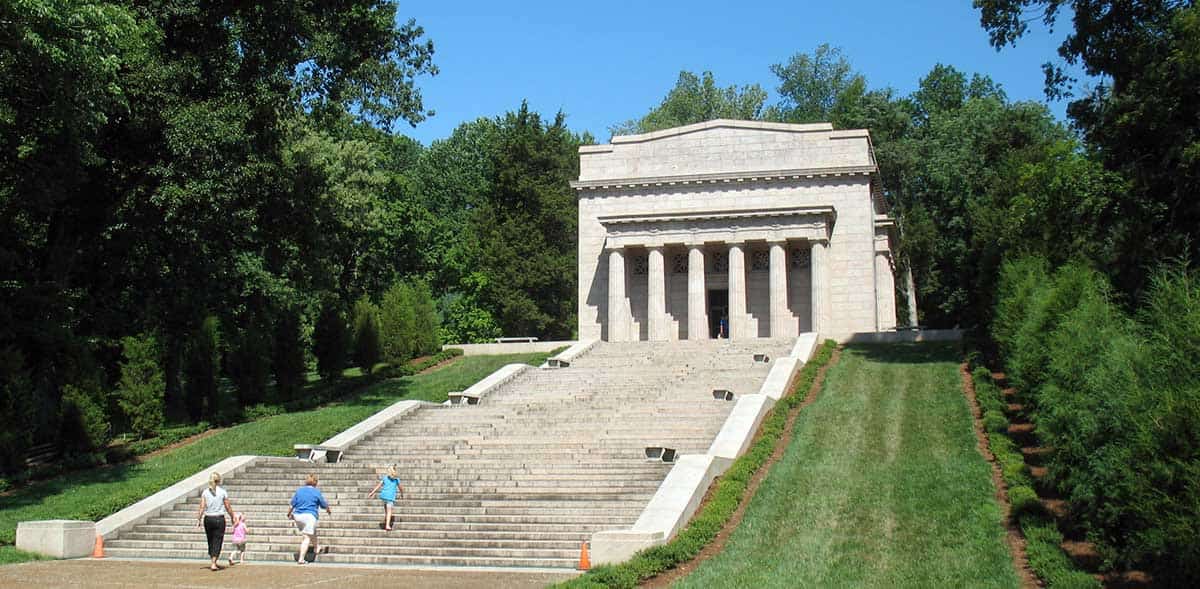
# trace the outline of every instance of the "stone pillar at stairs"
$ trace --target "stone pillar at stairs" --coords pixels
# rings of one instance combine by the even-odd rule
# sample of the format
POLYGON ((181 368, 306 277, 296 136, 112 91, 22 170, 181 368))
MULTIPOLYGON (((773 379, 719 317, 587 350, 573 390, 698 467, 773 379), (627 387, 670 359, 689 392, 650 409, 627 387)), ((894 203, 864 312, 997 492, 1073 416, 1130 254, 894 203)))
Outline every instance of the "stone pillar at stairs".
POLYGON ((783 242, 771 242, 769 253, 769 296, 770 334, 772 338, 791 337, 795 336, 794 320, 790 311, 787 306, 787 278, 786 251, 783 242))
POLYGON ((733 339, 749 337, 747 332, 746 296, 745 253, 742 243, 729 244, 728 283, 729 309, 728 313, 729 325, 729 337, 733 339))
POLYGON ((648 339, 654 341, 661 341, 669 339, 668 334, 666 310, 665 275, 664 252, 661 246, 648 247, 648 268, 647 303, 648 339))
POLYGON ((812 241, 811 246, 810 264, 811 282, 811 323, 813 332, 819 333, 828 326, 823 324, 824 314, 826 279, 825 275, 827 263, 828 241, 812 241))
POLYGON ((688 321, 687 340, 699 340, 708 339, 708 325, 706 309, 705 260, 702 245, 690 245, 688 255, 688 321))
POLYGON ((608 341, 618 342, 628 340, 628 324, 626 309, 626 294, 624 252, 619 248, 614 248, 609 251, 608 300, 607 320, 608 324, 608 341))

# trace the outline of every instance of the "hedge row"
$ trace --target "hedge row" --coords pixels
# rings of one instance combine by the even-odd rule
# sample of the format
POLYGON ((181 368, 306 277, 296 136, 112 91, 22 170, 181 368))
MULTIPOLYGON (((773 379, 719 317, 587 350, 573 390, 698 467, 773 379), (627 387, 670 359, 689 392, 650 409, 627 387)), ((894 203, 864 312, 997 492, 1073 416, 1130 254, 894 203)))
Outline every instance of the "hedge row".
POLYGON ((1048 482, 1070 505, 1071 524, 1080 526, 1104 557, 1106 567, 1147 569, 1164 585, 1194 585, 1200 581, 1200 275, 1181 266, 1160 267, 1131 315, 1114 303, 1109 283, 1101 273, 1072 263, 1051 271, 1046 261, 1032 256, 1006 262, 1001 270, 994 335, 1005 367, 1036 424, 1041 444, 1053 450, 1047 459, 1048 482))
POLYGON ((1026 551, 1029 563, 1035 574, 1051 589, 1097 589, 1102 585, 1090 575, 1077 569, 1061 548, 1062 536, 1053 520, 1044 512, 1036 492, 1032 487, 1028 468, 1022 455, 1013 440, 1006 435, 1008 420, 1004 413, 1006 407, 1001 389, 995 384, 988 369, 980 365, 972 373, 977 400, 982 410, 990 448, 1001 468, 1002 476, 1007 487, 1013 517, 1017 519, 1027 542, 1026 551), (987 415, 997 413, 1004 423, 1004 429, 987 428, 987 415))
POLYGON ((826 340, 816 351, 812 360, 803 366, 793 391, 783 398, 769 411, 762 424, 759 437, 747 452, 736 460, 719 480, 711 498, 680 534, 668 543, 638 552, 630 560, 620 564, 599 566, 580 576, 555 586, 570 589, 603 587, 620 588, 633 588, 641 581, 651 578, 693 558, 716 537, 742 501, 751 478, 765 464, 783 434, 789 412, 803 401, 820 368, 829 362, 836 344, 833 340, 826 340))

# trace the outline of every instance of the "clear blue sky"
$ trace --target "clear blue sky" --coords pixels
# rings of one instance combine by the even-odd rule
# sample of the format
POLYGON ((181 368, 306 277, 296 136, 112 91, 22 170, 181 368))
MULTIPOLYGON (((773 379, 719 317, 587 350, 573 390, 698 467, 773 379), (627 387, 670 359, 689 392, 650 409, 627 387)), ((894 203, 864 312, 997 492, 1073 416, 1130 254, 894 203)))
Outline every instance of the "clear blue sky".
MULTIPOLYGON (((759 83, 774 95, 776 80, 768 68, 798 52, 809 53, 823 42, 839 47, 873 87, 889 86, 906 95, 937 62, 948 64, 966 72, 986 73, 1003 86, 1010 99, 1043 101, 1041 63, 1057 58, 1055 50, 1070 22, 1061 18, 1055 36, 1039 26, 1016 46, 997 53, 990 45, 970 0, 776 1, 736 2, 652 0, 641 2, 601 1, 447 2, 400 3, 400 19, 415 18, 435 44, 435 61, 442 73, 418 80, 427 106, 437 114, 414 129, 406 127, 396 129, 425 143, 448 136, 458 124, 482 116, 493 117, 518 107, 527 98, 531 108, 550 116, 562 109, 572 130, 592 132, 600 142, 609 139, 608 126, 640 116, 659 103, 674 83, 680 70, 712 71, 719 85, 759 83)), ((1050 103, 1052 113, 1064 119, 1065 103, 1050 103)))

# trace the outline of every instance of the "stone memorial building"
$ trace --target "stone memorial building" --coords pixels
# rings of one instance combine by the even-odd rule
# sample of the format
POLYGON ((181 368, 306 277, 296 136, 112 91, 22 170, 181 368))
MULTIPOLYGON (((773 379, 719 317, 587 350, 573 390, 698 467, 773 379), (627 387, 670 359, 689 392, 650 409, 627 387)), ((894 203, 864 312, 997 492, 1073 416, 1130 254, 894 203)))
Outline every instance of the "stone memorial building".
POLYGON ((609 144, 580 146, 580 177, 572 184, 579 196, 578 303, 579 337, 618 341, 707 339, 725 332, 731 338, 780 338, 814 330, 824 337, 844 339, 855 333, 892 330, 896 324, 893 253, 895 225, 883 197, 868 130, 834 130, 830 124, 788 124, 726 120, 715 120, 646 134, 614 137, 609 144))

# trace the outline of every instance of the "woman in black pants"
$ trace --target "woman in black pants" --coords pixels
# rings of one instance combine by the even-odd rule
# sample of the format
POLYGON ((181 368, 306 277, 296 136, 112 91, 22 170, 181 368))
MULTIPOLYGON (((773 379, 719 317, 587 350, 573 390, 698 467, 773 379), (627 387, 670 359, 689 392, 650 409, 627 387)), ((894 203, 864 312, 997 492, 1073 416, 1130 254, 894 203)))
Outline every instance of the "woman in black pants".
POLYGON ((221 475, 214 471, 210 477, 209 485, 201 494, 201 502, 198 516, 197 527, 203 524, 208 544, 208 553, 211 559, 210 570, 216 571, 220 569, 217 562, 221 553, 226 525, 226 517, 233 512, 225 489, 219 486, 221 482, 221 475))

